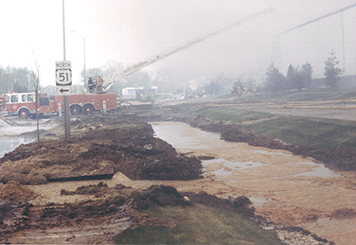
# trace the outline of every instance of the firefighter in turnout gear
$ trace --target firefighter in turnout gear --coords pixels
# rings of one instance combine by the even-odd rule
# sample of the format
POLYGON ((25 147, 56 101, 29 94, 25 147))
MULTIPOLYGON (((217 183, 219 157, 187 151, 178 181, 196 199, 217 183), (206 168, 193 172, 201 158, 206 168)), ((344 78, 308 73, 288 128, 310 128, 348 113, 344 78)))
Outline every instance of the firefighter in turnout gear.
POLYGON ((95 86, 95 85, 92 79, 92 76, 90 76, 88 80, 88 83, 89 93, 93 93, 95 86))
POLYGON ((96 80, 96 88, 98 92, 101 92, 102 91, 103 79, 100 74, 96 80))

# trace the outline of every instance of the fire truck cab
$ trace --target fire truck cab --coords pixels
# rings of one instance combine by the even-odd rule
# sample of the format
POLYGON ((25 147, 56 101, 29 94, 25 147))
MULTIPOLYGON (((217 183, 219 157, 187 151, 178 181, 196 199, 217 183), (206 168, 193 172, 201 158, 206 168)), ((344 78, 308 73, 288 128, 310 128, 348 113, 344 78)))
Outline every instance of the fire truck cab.
MULTIPOLYGON (((18 116, 22 118, 26 118, 32 116, 36 114, 35 93, 30 92, 28 93, 19 93, 11 92, 0 97, 0 109, 2 114, 6 114, 10 116, 18 116)), ((51 114, 53 111, 53 103, 50 103, 50 99, 49 96, 43 94, 39 94, 39 103, 38 110, 39 114, 51 114)))

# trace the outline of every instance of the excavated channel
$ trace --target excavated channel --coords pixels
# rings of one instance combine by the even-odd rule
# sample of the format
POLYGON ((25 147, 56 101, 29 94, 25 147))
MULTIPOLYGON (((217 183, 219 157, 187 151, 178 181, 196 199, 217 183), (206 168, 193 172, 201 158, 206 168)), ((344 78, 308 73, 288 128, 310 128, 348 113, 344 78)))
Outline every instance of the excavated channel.
MULTIPOLYGON (((256 209, 256 213, 268 218, 269 221, 286 226, 297 226, 305 229, 320 237, 339 244, 353 244, 353 235, 356 231, 356 212, 353 208, 356 201, 356 174, 352 172, 337 172, 326 169, 320 170, 320 165, 311 158, 304 158, 283 150, 272 150, 261 147, 252 147, 245 143, 227 142, 220 139, 220 134, 207 132, 192 127, 185 123, 173 122, 151 123, 156 136, 166 141, 174 147, 179 153, 211 160, 203 160, 203 178, 192 180, 132 180, 118 171, 111 180, 106 180, 102 182, 112 188, 117 184, 122 184, 128 187, 145 189, 152 185, 160 185, 173 186, 180 192, 191 192, 198 193, 202 191, 215 196, 225 198, 244 195, 252 201, 256 209)), ((85 196, 58 195, 62 188, 72 192, 78 187, 90 184, 98 184, 98 180, 76 182, 50 183, 44 185, 27 186, 36 193, 42 193, 32 204, 36 205, 44 205, 48 203, 70 203, 88 200, 85 196)), ((301 244, 316 244, 314 243, 298 242, 301 244)))
MULTIPOLYGON (((156 136, 171 144, 180 153, 204 158, 211 157, 215 159, 202 161, 204 178, 200 180, 181 182, 166 181, 165 185, 171 185, 182 191, 205 191, 210 194, 222 197, 245 195, 252 200, 258 214, 268 217, 272 221, 279 224, 297 226, 308 230, 320 237, 325 238, 338 244, 352 244, 352 234, 356 232, 356 222, 354 206, 356 199, 356 174, 352 172, 333 171, 318 163, 314 159, 293 155, 290 151, 266 149, 268 148, 250 146, 245 143, 227 142, 220 139, 220 134, 203 131, 180 122, 153 122, 152 126, 156 136)), ((133 185, 148 185, 143 182, 137 182, 133 185)))

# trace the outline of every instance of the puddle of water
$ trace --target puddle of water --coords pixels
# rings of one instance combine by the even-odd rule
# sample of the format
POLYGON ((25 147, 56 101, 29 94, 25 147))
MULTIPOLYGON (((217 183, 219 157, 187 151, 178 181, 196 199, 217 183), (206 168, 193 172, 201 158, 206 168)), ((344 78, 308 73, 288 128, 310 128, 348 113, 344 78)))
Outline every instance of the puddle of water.
POLYGON ((272 202, 274 202, 272 198, 270 197, 263 197, 265 198, 259 197, 249 197, 249 198, 255 207, 256 206, 262 206, 267 203, 272 202))
MULTIPOLYGON (((220 134, 207 132, 201 130, 196 128, 193 128, 186 124, 177 122, 173 123, 169 122, 161 122, 157 123, 151 123, 157 137, 161 138, 178 150, 187 149, 190 151, 201 149, 210 149, 210 147, 217 147, 215 145, 208 144, 212 142, 220 142, 220 134)), ((206 168, 209 164, 221 164, 220 168, 212 173, 216 176, 225 176, 231 174, 236 170, 257 167, 265 165, 264 163, 251 161, 246 161, 242 162, 238 161, 230 161, 223 158, 217 158, 219 159, 203 160, 202 164, 204 168, 203 171, 207 173, 206 168)), ((326 178, 340 176, 327 168, 323 165, 308 161, 303 162, 298 162, 294 164, 306 164, 314 167, 311 171, 303 172, 293 176, 306 176, 326 178)), ((281 156, 292 156, 292 154, 280 151, 270 151, 257 149, 253 151, 261 154, 281 156)))
POLYGON ((211 164, 215 164, 219 163, 222 164, 220 169, 217 170, 212 172, 215 176, 225 176, 231 174, 235 171, 248 168, 257 167, 265 165, 264 163, 249 161, 243 162, 233 161, 229 161, 222 158, 218 158, 220 159, 203 160, 202 163, 204 173, 206 171, 206 167, 211 164))
POLYGON ((167 142, 177 149, 207 149, 210 147, 201 143, 205 141, 208 142, 214 140, 220 140, 220 134, 207 132, 201 130, 196 128, 187 127, 187 124, 183 123, 151 123, 152 126, 155 132, 155 136, 167 142))
POLYGON ((292 155, 290 152, 289 154, 284 152, 274 151, 267 151, 261 150, 257 150, 254 152, 270 155, 279 155, 288 156, 292 156, 292 155))
POLYGON ((0 157, 2 157, 7 153, 17 148, 19 145, 33 142, 36 139, 32 137, 22 137, 6 138, 6 137, 0 139, 0 157))
POLYGON ((30 126, 12 126, 6 125, 1 127, 0 128, 0 134, 3 136, 17 135, 22 133, 29 132, 36 130, 36 127, 30 126))
MULTIPOLYGON (((27 122, 23 122, 27 124, 25 127, 25 125, 19 126, 11 126, 7 124, 2 123, 1 125, 0 123, 0 135, 3 136, 14 136, 27 132, 32 132, 37 130, 37 125, 35 121, 36 120, 30 120, 27 122)), ((51 120, 49 119, 40 119, 39 121, 40 125, 40 129, 48 129, 54 126, 52 125, 50 125, 51 120)))
MULTIPOLYGON (((6 124, 1 125, 0 128, 0 157, 3 157, 6 153, 11 151, 17 148, 19 145, 24 144, 30 143, 36 140, 36 137, 23 136, 19 136, 20 134, 28 132, 32 132, 37 130, 37 125, 33 122, 32 125, 26 126, 10 126, 6 124)), ((40 125, 40 129, 48 129, 52 127, 54 125, 40 125)), ((50 120, 46 119, 42 119, 41 118, 40 123, 46 123, 50 120)))
POLYGON ((323 165, 321 164, 317 164, 313 162, 298 162, 295 164, 303 164, 313 166, 315 167, 311 171, 303 172, 292 176, 300 177, 298 176, 316 177, 327 178, 334 177, 338 177, 342 175, 340 174, 334 173, 333 171, 327 168, 323 165))

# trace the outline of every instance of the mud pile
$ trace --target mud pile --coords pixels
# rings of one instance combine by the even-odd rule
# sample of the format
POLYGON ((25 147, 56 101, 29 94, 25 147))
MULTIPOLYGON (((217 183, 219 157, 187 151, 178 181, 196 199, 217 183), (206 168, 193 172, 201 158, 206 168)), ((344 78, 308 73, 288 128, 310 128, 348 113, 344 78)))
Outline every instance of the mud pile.
POLYGON ((17 181, 10 180, 6 185, 1 184, 0 187, 0 200, 2 199, 24 203, 25 203, 32 199, 36 198, 37 195, 32 191, 25 186, 22 185, 17 181))
MULTIPOLYGON (((80 176, 110 176, 117 172, 121 172, 131 179, 136 180, 187 180, 201 178, 201 163, 198 159, 178 154, 172 146, 160 139, 154 137, 152 127, 136 116, 122 114, 119 119, 115 114, 106 116, 96 115, 88 117, 80 117, 72 123, 73 134, 78 136, 72 137, 66 142, 62 139, 43 139, 40 145, 36 142, 20 146, 0 159, 0 182, 5 183, 11 180, 16 180, 23 184, 42 184, 50 181, 80 176)), ((51 137, 56 134, 56 130, 52 130, 51 137)))
POLYGON ((254 215, 254 209, 250 207, 251 203, 246 197, 241 197, 228 201, 203 193, 197 194, 189 193, 190 200, 186 198, 184 193, 180 193, 173 187, 161 185, 159 186, 151 186, 147 189, 143 190, 136 190, 126 186, 119 184, 113 187, 109 187, 105 184, 101 182, 96 185, 82 186, 73 191, 62 190, 60 195, 91 195, 92 197, 89 201, 61 204, 50 203, 44 206, 36 206, 27 204, 11 203, 9 202, 0 204, 0 242, 8 242, 15 231, 37 230, 41 232, 41 236, 50 230, 61 231, 76 227, 85 227, 87 226, 98 227, 104 232, 108 243, 118 231, 118 223, 125 223, 132 227, 140 225, 175 227, 177 225, 174 221, 150 217, 143 211, 152 205, 167 206, 165 205, 180 206, 192 205, 198 202, 203 204, 221 208, 225 208, 236 213, 254 215))

